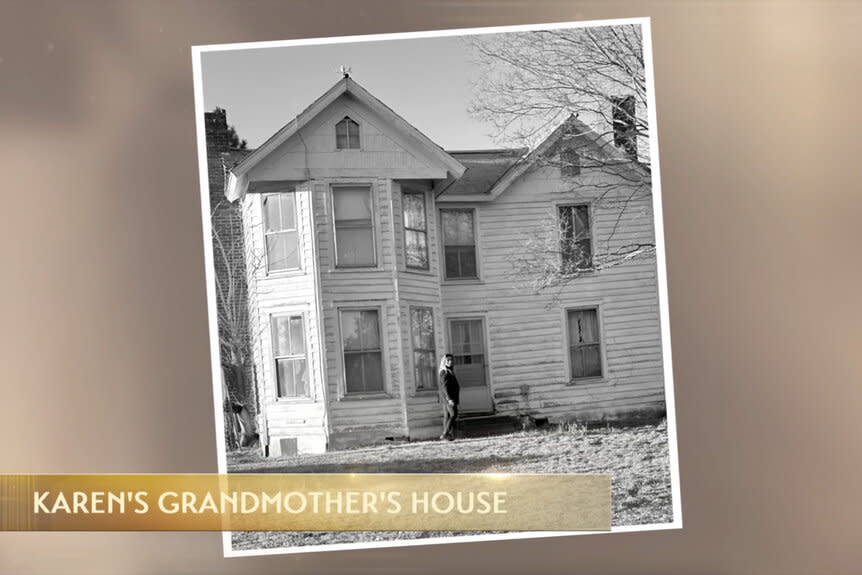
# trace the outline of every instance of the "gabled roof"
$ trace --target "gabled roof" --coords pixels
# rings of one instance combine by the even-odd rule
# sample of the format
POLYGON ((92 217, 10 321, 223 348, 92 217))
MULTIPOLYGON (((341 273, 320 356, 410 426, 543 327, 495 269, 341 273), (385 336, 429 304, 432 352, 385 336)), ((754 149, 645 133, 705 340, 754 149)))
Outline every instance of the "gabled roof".
MULTIPOLYGON (((592 145, 610 161, 631 164, 631 159, 613 143, 613 139, 606 134, 600 134, 572 114, 529 154, 525 154, 527 149, 487 151, 476 152, 476 158, 471 158, 470 152, 449 152, 469 168, 462 178, 451 183, 438 194, 441 200, 460 201, 490 201, 497 197, 542 158, 553 153, 557 145, 564 136, 582 138, 592 145), (471 168, 476 170, 472 177, 470 173, 471 168), (467 182, 462 183, 463 178, 469 178, 467 182), (495 155, 493 159, 484 156, 495 155)), ((639 163, 633 162, 646 177, 648 171, 639 163)))
POLYGON ((226 188, 226 196, 232 201, 242 196, 247 188, 247 174, 257 164, 295 134, 342 95, 349 94, 391 123, 403 133, 413 140, 433 158, 446 168, 451 177, 458 178, 465 172, 465 167, 449 154, 353 80, 349 75, 345 76, 291 121, 236 165, 230 172, 226 188))
POLYGON ((526 155, 529 150, 525 148, 511 149, 463 151, 449 151, 449 154, 459 161, 466 169, 462 176, 445 189, 445 195, 450 196, 470 195, 486 193, 507 171, 526 155))

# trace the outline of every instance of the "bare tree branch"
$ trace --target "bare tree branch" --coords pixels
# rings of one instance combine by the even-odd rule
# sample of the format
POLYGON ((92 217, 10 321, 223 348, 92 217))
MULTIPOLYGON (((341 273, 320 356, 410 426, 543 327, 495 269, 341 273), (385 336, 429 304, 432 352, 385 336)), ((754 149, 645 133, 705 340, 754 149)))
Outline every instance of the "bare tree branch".
POLYGON ((557 169, 571 185, 570 191, 590 202, 590 217, 601 210, 604 224, 582 267, 572 264, 580 259, 569 237, 561 236, 560 214, 552 213, 526 236, 514 259, 516 270, 533 292, 552 292, 576 278, 654 254, 654 238, 634 238, 629 231, 638 218, 651 216, 651 203, 650 160, 647 113, 647 91, 640 24, 473 36, 466 40, 472 48, 482 71, 474 82, 474 99, 469 112, 494 127, 493 136, 502 144, 534 148, 572 115, 579 120, 571 125, 588 126, 588 130, 569 130, 557 145, 536 160, 536 168, 557 169), (568 168, 563 149, 576 152, 579 164, 574 173, 568 168), (607 214, 614 214, 609 224, 607 214))

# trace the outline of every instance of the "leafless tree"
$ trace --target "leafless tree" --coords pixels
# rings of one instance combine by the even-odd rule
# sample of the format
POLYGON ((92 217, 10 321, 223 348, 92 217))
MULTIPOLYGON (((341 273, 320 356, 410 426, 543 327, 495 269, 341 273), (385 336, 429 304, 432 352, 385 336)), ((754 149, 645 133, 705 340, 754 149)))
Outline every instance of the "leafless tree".
MULTIPOLYGON (((476 53, 482 72, 476 82, 476 94, 471 108, 472 112, 495 127, 497 136, 505 140, 534 145, 574 112, 595 131, 613 136, 613 125, 625 122, 629 127, 628 137, 635 136, 639 148, 648 144, 648 123, 646 119, 647 95, 640 24, 615 26, 576 28, 475 36, 469 41, 476 53)), ((649 158, 648 149, 637 155, 641 162, 648 166, 649 158)))
POLYGON ((640 24, 614 26, 575 28, 475 36, 469 40, 482 70, 475 82, 471 113, 493 126, 495 139, 502 143, 535 149, 555 130, 561 130, 556 145, 533 157, 536 166, 559 169, 569 185, 589 186, 593 192, 592 205, 617 214, 610 234, 595 245, 588 245, 570 225, 562 224, 559 213, 552 213, 524 238, 524 245, 514 259, 516 267, 535 292, 555 289, 582 275, 654 253, 655 242, 615 242, 618 230, 635 217, 652 215, 644 206, 651 194, 646 81, 640 24))
POLYGON ((215 203, 211 212, 213 248, 216 272, 215 279, 218 327, 223 375, 226 381, 222 388, 225 393, 225 418, 229 447, 243 446, 251 441, 254 434, 253 423, 250 419, 248 407, 254 403, 254 384, 248 379, 251 375, 251 349, 247 303, 247 269, 255 270, 261 265, 260 261, 247 262, 239 202, 230 203, 226 199, 215 203))

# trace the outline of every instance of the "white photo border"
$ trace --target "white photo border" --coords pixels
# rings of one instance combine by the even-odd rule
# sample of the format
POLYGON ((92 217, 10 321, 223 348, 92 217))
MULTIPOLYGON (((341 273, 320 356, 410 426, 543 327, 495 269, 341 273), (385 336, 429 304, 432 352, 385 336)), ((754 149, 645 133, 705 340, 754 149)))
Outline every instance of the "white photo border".
MULTIPOLYGON (((227 474, 227 466, 220 359, 211 221, 209 210, 209 181, 205 134, 202 53, 211 52, 393 40, 400 40, 533 31, 554 29, 630 25, 641 25, 645 71, 652 179, 652 189, 660 322, 661 326, 668 442, 670 463, 673 521, 667 523, 612 527, 610 533, 679 529, 683 528, 678 459, 677 437, 668 302, 660 170, 651 27, 650 17, 635 18, 440 30, 271 41, 192 46, 192 57, 202 216, 211 361, 218 467, 218 473, 227 474)), ((225 530, 222 534, 225 557, 239 557, 303 553, 503 540, 530 539, 579 535, 604 534, 608 532, 528 532, 482 535, 470 535, 424 539, 336 544, 236 551, 232 547, 231 532, 225 530)))

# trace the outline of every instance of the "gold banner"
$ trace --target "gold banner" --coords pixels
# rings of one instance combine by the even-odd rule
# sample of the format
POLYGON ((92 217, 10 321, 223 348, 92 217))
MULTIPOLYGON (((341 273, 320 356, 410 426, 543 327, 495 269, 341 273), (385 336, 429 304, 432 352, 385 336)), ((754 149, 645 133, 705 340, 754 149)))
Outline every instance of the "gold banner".
POLYGON ((113 475, 0 475, 0 530, 7 531, 601 531, 610 529, 610 475, 444 474, 196 474, 117 474, 113 475))

